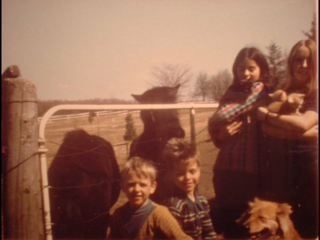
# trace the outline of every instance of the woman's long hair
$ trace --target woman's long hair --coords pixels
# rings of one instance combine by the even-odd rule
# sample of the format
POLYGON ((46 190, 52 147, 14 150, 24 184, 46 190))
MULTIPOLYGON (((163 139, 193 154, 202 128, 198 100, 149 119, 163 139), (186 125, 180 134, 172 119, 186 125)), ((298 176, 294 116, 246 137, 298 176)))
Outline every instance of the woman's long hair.
POLYGON ((264 56, 257 48, 253 47, 247 47, 240 50, 234 62, 232 69, 234 80, 232 85, 238 85, 240 84, 240 80, 237 75, 237 68, 240 63, 246 58, 253 60, 254 60, 259 67, 260 69, 260 81, 267 83, 269 76, 269 68, 268 63, 265 57, 264 56))
POLYGON ((288 60, 288 76, 284 84, 283 88, 286 92, 289 88, 295 87, 295 82, 293 70, 294 61, 296 60, 296 56, 298 51, 301 46, 304 46, 308 48, 310 52, 310 55, 308 63, 310 70, 310 80, 306 87, 307 87, 306 95, 307 94, 308 95, 312 92, 317 88, 317 60, 316 45, 314 41, 310 39, 306 39, 308 40, 302 40, 298 42, 292 47, 288 60))

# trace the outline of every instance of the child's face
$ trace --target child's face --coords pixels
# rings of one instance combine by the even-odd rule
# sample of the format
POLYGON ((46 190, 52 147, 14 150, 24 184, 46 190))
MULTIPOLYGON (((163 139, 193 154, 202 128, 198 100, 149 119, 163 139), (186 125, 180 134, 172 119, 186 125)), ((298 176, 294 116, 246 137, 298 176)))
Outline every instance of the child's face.
POLYGON ((132 172, 125 176, 125 177, 122 182, 122 189, 126 195, 129 201, 132 208, 138 208, 142 207, 146 205, 150 195, 153 194, 156 188, 156 182, 152 183, 150 178, 147 178, 143 176, 139 177, 136 173, 132 172))
POLYGON ((305 46, 301 46, 298 50, 294 59, 292 69, 293 67, 293 73, 295 80, 297 80, 299 84, 303 83, 307 83, 309 81, 310 77, 310 65, 309 61, 310 55, 310 50, 305 46))
POLYGON ((241 84, 244 84, 249 82, 253 82, 257 81, 260 77, 260 68, 254 60, 248 58, 244 58, 239 64, 237 67, 237 72, 236 70, 237 76, 241 84))
POLYGON ((197 161, 192 159, 192 160, 186 163, 177 163, 173 165, 173 170, 172 174, 173 180, 177 187, 178 187, 184 192, 188 194, 189 193, 194 193, 194 191, 196 187, 199 182, 200 176, 200 168, 198 165, 197 161))

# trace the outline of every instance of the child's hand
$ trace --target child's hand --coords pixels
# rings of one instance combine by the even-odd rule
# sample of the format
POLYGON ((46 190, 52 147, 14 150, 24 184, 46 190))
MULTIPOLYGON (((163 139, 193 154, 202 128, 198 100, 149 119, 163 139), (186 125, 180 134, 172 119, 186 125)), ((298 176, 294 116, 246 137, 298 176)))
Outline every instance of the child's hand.
POLYGON ((232 136, 242 131, 241 130, 242 128, 240 127, 244 124, 243 123, 242 121, 235 121, 231 123, 232 124, 227 125, 227 129, 229 134, 231 135, 229 136, 232 136))
POLYGON ((287 100, 287 95, 285 91, 281 90, 278 90, 273 93, 270 93, 269 96, 272 100, 273 101, 278 101, 283 102, 287 100))
POLYGON ((267 108, 263 107, 259 107, 257 110, 257 116, 258 120, 263 121, 266 119, 266 116, 268 112, 267 108))
POLYGON ((236 134, 241 132, 242 127, 243 123, 242 121, 235 121, 231 123, 223 126, 221 126, 220 130, 219 139, 223 141, 232 136, 236 135, 236 134))

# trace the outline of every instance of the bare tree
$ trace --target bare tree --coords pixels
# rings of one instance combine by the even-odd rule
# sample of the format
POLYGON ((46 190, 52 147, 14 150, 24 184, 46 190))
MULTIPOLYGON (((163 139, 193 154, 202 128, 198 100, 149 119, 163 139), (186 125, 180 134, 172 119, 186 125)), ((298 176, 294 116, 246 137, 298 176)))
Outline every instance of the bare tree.
POLYGON ((168 64, 164 64, 160 67, 153 67, 151 73, 155 78, 155 80, 148 82, 153 86, 164 86, 173 87, 179 84, 180 84, 179 92, 179 96, 181 97, 188 87, 189 84, 192 78, 192 73, 190 72, 190 68, 184 66, 168 64))
POLYGON ((210 82, 209 89, 209 96, 212 100, 217 101, 219 101, 220 100, 227 89, 231 84, 233 79, 231 74, 228 69, 220 71, 217 74, 212 76, 209 81, 210 82))
POLYGON ((199 71, 195 85, 193 95, 192 93, 192 97, 196 98, 201 97, 203 102, 204 101, 208 95, 209 91, 209 78, 207 74, 208 73, 200 72, 199 71))

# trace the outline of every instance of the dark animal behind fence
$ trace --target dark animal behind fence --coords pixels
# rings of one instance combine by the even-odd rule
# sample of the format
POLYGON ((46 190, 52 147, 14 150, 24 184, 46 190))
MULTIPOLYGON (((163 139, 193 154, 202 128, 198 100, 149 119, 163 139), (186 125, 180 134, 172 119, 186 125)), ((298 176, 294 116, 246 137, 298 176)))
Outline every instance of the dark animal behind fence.
MULTIPOLYGON (((164 187, 165 183, 163 181, 165 170, 163 163, 161 163, 161 157, 163 149, 168 140, 174 137, 178 138, 182 138, 186 135, 180 123, 177 110, 173 109, 164 109, 162 110, 141 110, 140 115, 144 125, 144 129, 141 135, 136 138, 132 143, 130 147, 130 153, 129 157, 137 156, 148 159, 154 162, 158 169, 158 188, 153 198, 156 202, 159 197, 159 189, 164 187)), ((141 95, 132 95, 139 103, 146 104, 171 104, 176 102, 177 94, 180 84, 175 87, 156 87, 145 92, 141 95)))
POLYGON ((90 135, 83 130, 75 130, 66 134, 66 136, 55 157, 49 169, 49 184, 52 188, 50 190, 50 201, 53 226, 53 236, 56 238, 105 238, 109 217, 108 211, 118 199, 120 190, 119 179, 120 178, 119 169, 112 146, 109 142, 98 136, 90 135))

